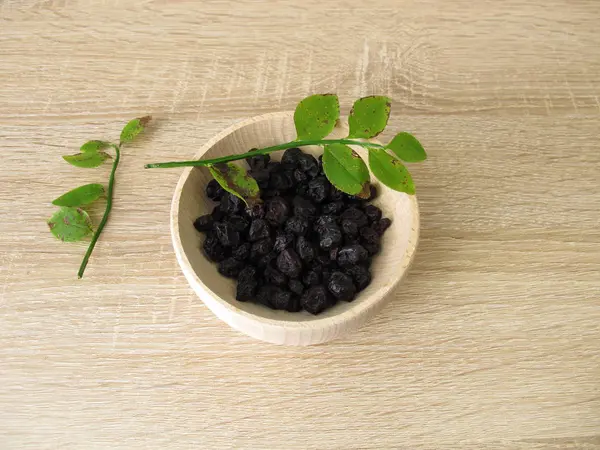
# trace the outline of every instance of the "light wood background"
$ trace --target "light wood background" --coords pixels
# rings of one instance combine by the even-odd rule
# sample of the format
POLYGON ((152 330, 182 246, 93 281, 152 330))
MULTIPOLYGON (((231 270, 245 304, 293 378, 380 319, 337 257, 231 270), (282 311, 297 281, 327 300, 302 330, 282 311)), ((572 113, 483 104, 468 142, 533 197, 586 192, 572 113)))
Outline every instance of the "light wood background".
POLYGON ((597 0, 441 1, 131 1, 0 1, 0 449, 362 449, 421 448, 600 449, 600 4, 597 0), (429 162, 412 166, 421 207, 422 236, 414 267, 386 310, 358 333, 328 345, 306 348, 277 347, 249 339, 218 321, 192 292, 176 264, 169 237, 168 208, 180 170, 144 171, 143 163, 188 158, 211 136, 234 121, 265 112, 292 109, 303 95, 337 91, 346 109, 357 96, 375 93, 394 97, 390 131, 407 130, 417 134, 430 154, 429 162), (107 180, 109 167, 83 171, 61 160, 90 138, 116 138, 126 120, 149 113, 158 118, 151 133, 125 149, 119 172, 113 214, 82 281, 75 276, 86 245, 60 243, 49 234, 44 220, 54 211, 50 201, 73 186, 107 180))

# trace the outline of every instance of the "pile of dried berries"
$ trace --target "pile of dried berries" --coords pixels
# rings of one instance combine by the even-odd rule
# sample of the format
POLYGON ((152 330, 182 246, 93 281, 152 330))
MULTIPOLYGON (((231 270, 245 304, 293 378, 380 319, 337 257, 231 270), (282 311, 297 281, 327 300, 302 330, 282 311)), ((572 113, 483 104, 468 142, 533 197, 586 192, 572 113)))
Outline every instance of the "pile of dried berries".
POLYGON ((223 276, 238 279, 236 300, 257 302, 271 308, 295 312, 303 309, 313 314, 317 314, 334 305, 338 300, 352 301, 358 292, 368 286, 371 280, 370 266, 372 256, 379 252, 381 237, 392 221, 382 217, 381 209, 367 202, 376 196, 376 189, 371 185, 371 196, 367 201, 344 193, 332 186, 323 173, 321 161, 297 148, 285 150, 281 162, 270 161, 269 155, 255 155, 246 160, 250 168, 249 174, 255 178, 261 189, 262 202, 247 208, 241 199, 225 191, 214 179, 206 187, 207 196, 218 204, 211 213, 200 217, 194 223, 196 230, 207 234, 202 249, 210 260, 218 263, 218 270, 223 276))

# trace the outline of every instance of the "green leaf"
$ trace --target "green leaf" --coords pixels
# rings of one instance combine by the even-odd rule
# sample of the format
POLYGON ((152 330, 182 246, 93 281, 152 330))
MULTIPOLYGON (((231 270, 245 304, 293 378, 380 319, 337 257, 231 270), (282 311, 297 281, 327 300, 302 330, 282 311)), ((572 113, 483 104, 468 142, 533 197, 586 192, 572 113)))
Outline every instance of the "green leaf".
POLYGON ((370 191, 369 187, 370 177, 368 168, 358 154, 349 147, 343 144, 332 144, 325 146, 323 157, 323 167, 326 175, 330 182, 338 189, 348 194, 357 195, 360 197, 368 198, 370 191))
POLYGON ((92 140, 87 142, 80 147, 80 151, 83 153, 96 153, 105 148, 109 147, 111 144, 108 142, 96 140, 92 140))
POLYGON ((418 162, 426 159, 427 155, 420 142, 412 135, 406 132, 401 132, 396 135, 386 147, 396 154, 401 160, 408 162, 418 162))
POLYGON ((91 219, 87 213, 82 208, 61 207, 47 222, 52 234, 60 240, 69 242, 78 241, 82 239, 93 231, 91 219))
POLYGON ((57 206, 74 207, 85 205, 94 201, 104 194, 105 190, 102 184, 87 184, 74 189, 64 194, 53 201, 52 204, 57 206))
POLYGON ((130 142, 141 132, 144 130, 147 123, 151 120, 151 116, 144 116, 146 117, 137 118, 130 121, 126 124, 122 131, 120 135, 120 143, 130 142))
POLYGON ((385 150, 376 148, 369 148, 369 165, 374 175, 384 184, 394 190, 411 194, 415 194, 415 187, 411 175, 401 161, 386 152, 385 150))
POLYGON ((297 140, 314 139, 322 139, 332 132, 339 117, 339 103, 337 95, 333 94, 325 94, 321 95, 314 95, 307 97, 300 102, 296 108, 294 115, 294 121, 297 133, 297 140))
POLYGON ((349 128, 349 138, 371 138, 376 136, 382 132, 385 128, 390 114, 391 105, 391 101, 388 97, 382 96, 370 96, 359 99, 355 102, 348 118, 349 128))
POLYGON ((248 202, 254 203, 258 201, 260 191, 257 183, 255 179, 249 176, 244 168, 235 164, 229 162, 213 165, 208 167, 209 171, 218 183, 228 192, 240 198, 248 204, 248 202))
POLYGON ((63 156, 63 159, 72 165, 77 167, 86 168, 92 168, 97 167, 103 163, 107 159, 111 156, 104 152, 96 152, 98 153, 89 152, 87 153, 80 153, 73 155, 69 155, 63 156))

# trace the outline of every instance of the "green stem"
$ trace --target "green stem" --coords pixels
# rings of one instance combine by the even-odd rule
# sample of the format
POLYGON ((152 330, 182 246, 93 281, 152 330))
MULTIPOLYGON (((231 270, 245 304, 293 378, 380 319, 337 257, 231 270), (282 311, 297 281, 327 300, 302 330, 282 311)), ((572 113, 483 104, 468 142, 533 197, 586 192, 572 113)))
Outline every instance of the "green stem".
POLYGON ((100 223, 97 228, 93 236, 89 246, 83 259, 78 272, 78 278, 82 278, 90 257, 101 233, 108 220, 109 215, 112 208, 113 190, 114 190, 115 174, 120 158, 120 145, 112 144, 110 145, 115 149, 116 155, 113 162, 112 169, 110 174, 107 195, 106 209, 100 223))
POLYGON ((342 144, 366 147, 385 148, 385 146, 369 142, 365 142, 348 139, 323 139, 321 140, 300 140, 258 149, 242 154, 231 155, 207 160, 178 161, 147 164, 144 168, 169 168, 193 166, 209 166, 215 164, 243 159, 259 154, 266 154, 277 151, 291 148, 312 145, 342 144))

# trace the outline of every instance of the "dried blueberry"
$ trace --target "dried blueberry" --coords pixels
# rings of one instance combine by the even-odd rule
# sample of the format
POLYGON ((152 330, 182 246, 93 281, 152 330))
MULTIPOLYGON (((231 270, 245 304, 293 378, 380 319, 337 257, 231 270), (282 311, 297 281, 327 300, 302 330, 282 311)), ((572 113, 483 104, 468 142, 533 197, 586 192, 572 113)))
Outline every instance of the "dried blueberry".
POLYGON ((286 248, 293 245, 294 239, 294 235, 288 232, 278 232, 276 236, 273 250, 277 252, 281 252, 286 248))
POLYGON ((275 260, 277 256, 277 252, 271 251, 270 252, 263 256, 259 258, 256 262, 256 267, 259 268, 265 268, 272 264, 275 260))
POLYGON ((285 191, 291 188, 293 184, 293 181, 290 175, 286 172, 276 172, 271 174, 271 177, 269 183, 269 188, 280 191, 285 191))
POLYGON ((248 172, 248 175, 255 179, 260 189, 265 189, 268 187, 270 178, 270 172, 266 169, 263 169, 259 170, 252 170, 248 172))
POLYGON ((295 196, 293 200, 294 215, 304 217, 311 219, 316 215, 317 211, 317 207, 309 200, 301 196, 295 196))
POLYGON ((248 239, 252 242, 269 237, 270 233, 269 226, 265 220, 261 219, 256 219, 251 222, 250 228, 248 234, 248 239))
POLYGON ((308 185, 308 195, 314 202, 318 203, 322 203, 328 197, 331 185, 325 177, 321 176, 310 181, 308 185))
POLYGON ((225 222, 231 225, 234 230, 240 232, 244 232, 248 228, 250 221, 245 216, 239 215, 232 215, 224 220, 225 222))
POLYGON ((372 184, 369 186, 370 192, 368 198, 365 200, 370 201, 371 201, 375 199, 376 198, 378 193, 377 188, 373 185, 372 184))
POLYGON ((279 310, 286 310, 292 312, 299 311, 299 302, 294 300, 291 292, 287 290, 282 289, 276 286, 271 292, 272 296, 270 301, 273 308, 279 310))
POLYGON ((345 206, 343 202, 339 201, 335 201, 335 202, 328 203, 323 205, 321 209, 321 213, 328 215, 335 215, 340 214, 343 210, 345 206))
POLYGON ((309 223, 307 219, 303 217, 297 216, 292 216, 286 223, 284 229, 288 232, 292 233, 296 235, 303 236, 308 232, 309 228, 309 223))
POLYGON ((246 265, 240 272, 238 275, 238 282, 249 281, 256 281, 257 271, 255 267, 250 265, 246 265))
POLYGON ((206 214, 197 218, 194 222, 194 226, 198 232, 205 232, 209 231, 212 227, 213 223, 213 219, 211 215, 210 214, 206 214))
POLYGON ((282 156, 281 163, 286 166, 290 167, 294 167, 298 165, 300 157, 303 153, 300 148, 290 148, 285 151, 282 156))
POLYGON ((341 229, 345 236, 351 237, 355 237, 357 236, 359 232, 359 228, 356 222, 352 220, 345 219, 341 221, 341 229))
POLYGON ((246 260, 249 256, 250 254, 251 244, 247 242, 244 243, 240 245, 232 251, 232 256, 237 259, 241 261, 246 260))
POLYGON ((376 255, 380 250, 380 245, 378 242, 372 243, 363 242, 362 244, 363 246, 368 252, 370 256, 376 255))
POLYGON ((321 285, 310 287, 305 291, 300 300, 301 306, 307 311, 312 314, 317 314, 329 307, 333 303, 325 287, 321 285))
POLYGON ((364 243, 373 244, 379 244, 380 240, 380 236, 378 232, 374 229, 371 227, 363 227, 360 231, 360 236, 364 243))
POLYGON ((376 222, 380 220, 382 216, 382 212, 381 209, 374 205, 366 205, 363 210, 368 219, 370 223, 376 222))
POLYGON ((267 164, 267 169, 271 174, 281 171, 283 167, 280 162, 279 162, 272 161, 267 164))
POLYGON ((222 213, 226 215, 231 215, 243 211, 245 206, 243 200, 236 196, 232 194, 226 192, 222 197, 219 207, 222 213))
POLYGON ((335 247, 331 249, 330 248, 329 255, 330 260, 335 261, 337 261, 337 256, 339 251, 339 247, 335 247))
POLYGON ((203 249, 208 259, 212 261, 217 262, 221 261, 227 257, 227 252, 225 247, 220 243, 218 238, 213 235, 208 235, 203 244, 203 249))
POLYGON ((241 281, 238 277, 238 282, 236 290, 236 299, 239 301, 245 302, 254 300, 258 284, 254 279, 246 281, 241 281))
POLYGON ((367 225, 368 225, 368 220, 366 215, 359 209, 354 207, 351 207, 342 212, 341 216, 340 216, 342 220, 349 220, 355 222, 359 229, 367 225))
POLYGON ((277 226, 281 225, 289 218, 290 214, 290 208, 286 200, 281 197, 275 197, 268 200, 266 204, 266 212, 265 217, 267 221, 273 225, 277 226))
POLYGON ((214 222, 215 221, 221 221, 225 216, 225 214, 221 211, 220 206, 221 205, 216 205, 218 206, 214 207, 212 213, 211 211, 211 216, 214 222))
POLYGON ((321 276, 322 268, 318 268, 314 269, 309 270, 303 275, 302 280, 303 284, 307 287, 314 286, 318 285, 321 281, 321 276))
POLYGON ((278 286, 283 286, 287 285, 287 277, 276 269, 268 265, 265 269, 263 276, 266 283, 271 284, 278 286))
POLYGON ((391 224, 391 220, 387 218, 384 218, 373 224, 373 228, 381 235, 383 235, 388 228, 389 228, 391 224))
POLYGON ((292 176, 293 180, 297 183, 302 183, 308 180, 308 176, 303 172, 299 169, 295 169, 292 174, 292 176))
POLYGON ((323 230, 331 226, 337 226, 337 220, 335 216, 331 215, 320 215, 316 220, 314 226, 315 231, 319 232, 319 234, 323 230))
POLYGON ((311 262, 315 257, 316 251, 312 243, 304 236, 300 236, 297 240, 296 245, 296 251, 299 257, 306 263, 311 262))
POLYGON ((275 291, 277 288, 271 285, 264 285, 259 288, 255 298, 256 302, 270 308, 274 308, 273 307, 271 300, 274 296, 275 291))
POLYGON ((327 250, 336 247, 340 245, 342 241, 342 231, 336 226, 330 225, 320 230, 319 239, 319 244, 322 250, 327 250))
POLYGON ((265 238, 253 243, 251 247, 250 253, 250 257, 253 261, 257 261, 261 257, 267 255, 273 248, 273 240, 270 238, 265 238))
POLYGON ((294 294, 298 296, 302 295, 304 291, 304 286, 302 282, 300 280, 296 279, 291 279, 288 284, 290 291, 294 294))
POLYGON ((369 270, 366 266, 362 265, 355 265, 345 268, 344 270, 347 274, 351 276, 356 286, 358 291, 365 289, 371 282, 371 274, 369 270))
POLYGON ((300 258, 294 250, 289 247, 281 252, 277 258, 277 266, 278 270, 292 278, 297 278, 300 274, 302 270, 302 263, 300 258))
POLYGON ((302 197, 306 197, 308 194, 308 183, 306 182, 302 182, 297 185, 295 190, 296 194, 302 197))
POLYGON ((244 266, 243 262, 233 257, 229 257, 218 263, 218 271, 223 275, 230 278, 236 278, 244 266))
POLYGON ((257 155, 246 158, 246 161, 249 167, 253 170, 258 170, 265 169, 270 160, 270 155, 266 154, 264 155, 257 155))
POLYGON ((345 194, 341 191, 333 186, 332 186, 330 190, 329 197, 330 201, 334 202, 343 201, 345 194))
POLYGON ((352 301, 356 294, 356 288, 352 282, 352 278, 341 272, 337 271, 332 273, 328 280, 327 287, 329 291, 336 299, 346 301, 352 301))
POLYGON ((357 264, 363 262, 367 260, 369 255, 366 249, 362 245, 358 244, 353 244, 355 245, 345 246, 339 250, 338 254, 337 259, 338 264, 342 267, 346 267, 357 264))
POLYGON ((211 179, 208 183, 206 187, 206 194, 211 200, 215 201, 219 201, 225 192, 225 191, 218 183, 215 179, 211 179))
POLYGON ((319 166, 317 161, 315 157, 309 154, 302 153, 298 155, 298 165, 301 170, 306 173, 311 177, 317 176, 319 172, 319 166))
POLYGON ((214 229, 215 235, 219 240, 222 245, 226 247, 237 247, 240 242, 240 236, 239 232, 235 231, 233 227, 229 223, 225 222, 216 222, 214 225, 214 229))
POLYGON ((255 203, 250 206, 246 208, 246 213, 250 218, 251 219, 260 219, 264 218, 265 212, 265 208, 264 203, 255 203))

